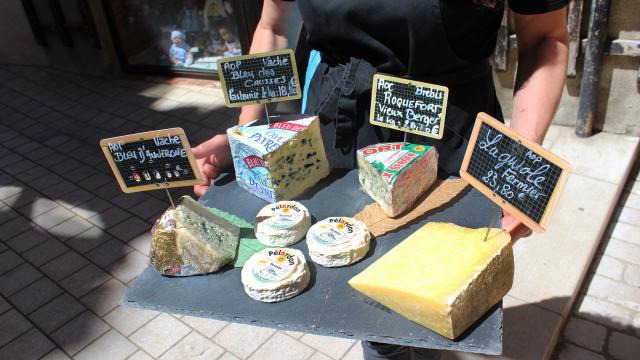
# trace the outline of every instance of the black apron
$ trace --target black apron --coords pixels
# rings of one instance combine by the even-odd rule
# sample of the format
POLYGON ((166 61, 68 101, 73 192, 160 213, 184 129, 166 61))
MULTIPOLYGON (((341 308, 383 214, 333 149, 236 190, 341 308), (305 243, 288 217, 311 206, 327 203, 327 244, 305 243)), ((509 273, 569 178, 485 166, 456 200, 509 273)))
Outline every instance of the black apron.
MULTIPOLYGON (((373 50, 354 45, 352 52, 357 55, 346 58, 343 50, 332 53, 330 48, 332 39, 327 39, 328 49, 322 50, 322 61, 310 82, 306 112, 320 116, 323 139, 329 160, 333 168, 356 168, 355 151, 365 146, 385 141, 403 141, 404 133, 369 124, 372 77, 377 72, 386 72, 392 75, 447 86, 449 90, 449 95, 443 139, 437 140, 408 133, 407 141, 435 146, 439 150, 439 171, 445 175, 458 175, 466 147, 477 113, 485 112, 502 121, 502 113, 496 96, 490 64, 487 59, 472 63, 458 57, 449 44, 442 19, 439 0, 359 0, 339 1, 339 6, 335 0, 297 0, 306 27, 311 37, 315 29, 334 24, 322 24, 327 20, 317 10, 330 2, 333 21, 350 21, 352 13, 364 7, 388 6, 391 2, 397 7, 407 7, 400 16, 405 16, 408 26, 413 29, 406 36, 411 39, 409 52, 414 52, 413 47, 420 47, 420 52, 433 54, 433 56, 409 57, 407 63, 383 59, 373 50)), ((335 41, 348 41, 348 35, 335 41)), ((395 8, 393 16, 399 16, 395 8)))

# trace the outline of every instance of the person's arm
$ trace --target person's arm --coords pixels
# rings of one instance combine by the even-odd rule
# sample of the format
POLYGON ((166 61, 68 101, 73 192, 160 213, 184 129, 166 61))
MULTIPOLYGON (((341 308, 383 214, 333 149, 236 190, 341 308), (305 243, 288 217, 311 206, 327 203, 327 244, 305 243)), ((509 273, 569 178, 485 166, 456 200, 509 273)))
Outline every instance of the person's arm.
MULTIPOLYGON (((255 31, 249 53, 259 53, 283 49, 287 48, 286 28, 287 18, 294 3, 273 0, 265 0, 259 22, 255 31)), ((197 196, 203 195, 213 181, 225 167, 230 166, 232 161, 228 139, 226 134, 219 134, 192 149, 203 176, 203 184, 194 186, 194 191, 197 196)), ((247 105, 242 107, 239 119, 239 124, 244 124, 259 118, 263 115, 263 105, 247 105)))
MULTIPOLYGON (((556 111, 561 97, 566 77, 568 53, 568 39, 565 8, 546 13, 534 15, 525 15, 514 13, 518 46, 518 63, 513 101, 513 111, 511 119, 511 126, 514 130, 537 143, 542 143, 556 111)), ((532 232, 512 215, 505 213, 501 226, 511 233, 514 241, 521 237, 527 236, 532 232)))

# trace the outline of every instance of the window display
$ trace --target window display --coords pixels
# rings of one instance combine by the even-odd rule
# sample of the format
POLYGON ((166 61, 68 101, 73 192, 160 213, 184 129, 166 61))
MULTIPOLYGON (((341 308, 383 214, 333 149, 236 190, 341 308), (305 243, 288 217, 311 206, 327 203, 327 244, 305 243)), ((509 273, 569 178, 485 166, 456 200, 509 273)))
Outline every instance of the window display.
POLYGON ((112 28, 121 60, 127 66, 138 66, 165 67, 180 71, 215 72, 217 58, 235 56, 243 54, 238 19, 243 19, 235 11, 242 6, 236 6, 236 1, 228 0, 115 0, 103 2, 108 10, 107 15, 111 16, 112 28))

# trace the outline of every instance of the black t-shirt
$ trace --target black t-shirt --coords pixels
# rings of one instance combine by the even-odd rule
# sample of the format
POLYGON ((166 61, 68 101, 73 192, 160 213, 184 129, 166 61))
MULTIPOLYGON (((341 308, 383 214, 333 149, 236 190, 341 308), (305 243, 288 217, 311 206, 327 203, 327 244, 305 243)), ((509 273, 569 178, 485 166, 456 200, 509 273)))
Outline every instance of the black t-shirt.
MULTIPOLYGON (((454 1, 440 0, 440 11, 448 41, 454 53, 462 59, 472 62, 489 57, 495 48, 496 34, 501 22, 505 0, 476 0, 454 1)), ((337 25, 327 22, 326 27, 318 26, 318 18, 323 15, 315 13, 312 22, 316 25, 309 28, 308 42, 311 47, 319 50, 330 56, 342 57, 341 53, 353 53, 357 57, 357 41, 361 44, 362 37, 355 42, 345 41, 344 37, 337 41, 334 34, 327 30, 337 25)), ((559 9, 567 5, 568 0, 507 0, 512 11, 522 14, 539 14, 559 9)), ((394 41, 393 37, 381 40, 382 46, 386 46, 396 54, 398 49, 384 43, 394 41)), ((400 62, 407 64, 412 61, 404 54, 397 54, 400 62)), ((399 36, 405 37, 405 33, 398 32, 399 36)), ((395 72, 393 67, 384 70, 395 72)), ((400 6, 399 2, 392 1, 396 6, 400 6)), ((336 59, 341 62, 346 59, 336 59)), ((414 49, 407 51, 413 53, 414 49)), ((375 44, 378 48, 381 44, 375 44)), ((403 38, 397 41, 402 42, 403 38)))

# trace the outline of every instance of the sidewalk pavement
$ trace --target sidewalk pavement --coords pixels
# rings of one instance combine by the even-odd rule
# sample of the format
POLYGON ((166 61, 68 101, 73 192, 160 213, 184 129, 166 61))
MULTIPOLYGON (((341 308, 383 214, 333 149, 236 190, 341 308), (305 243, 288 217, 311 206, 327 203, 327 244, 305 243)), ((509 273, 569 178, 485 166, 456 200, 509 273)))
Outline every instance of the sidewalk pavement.
MULTIPOLYGON (((177 126, 184 128, 193 145, 231 126, 237 119, 237 110, 225 108, 221 92, 211 81, 86 77, 44 68, 0 66, 0 324, 0 359, 283 359, 362 359, 358 341, 282 331, 131 308, 120 305, 121 296, 147 265, 151 224, 168 205, 164 191, 122 194, 97 144, 101 138, 177 126)), ((605 356, 628 360, 640 352, 640 193, 637 168, 625 186, 639 139, 602 133, 586 140, 575 138, 570 128, 552 127, 545 146, 574 164, 574 171, 547 234, 518 242, 515 247, 517 269, 514 287, 505 300, 505 358, 599 359, 605 356), (604 241, 575 307, 571 308, 604 233, 604 241), (570 319, 555 353, 551 354, 566 318, 570 319), (608 218, 616 210, 611 225, 608 218)), ((479 356, 450 353, 447 358, 475 358, 479 356)), ((174 196, 191 193, 191 189, 172 189, 174 196)))

